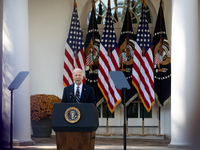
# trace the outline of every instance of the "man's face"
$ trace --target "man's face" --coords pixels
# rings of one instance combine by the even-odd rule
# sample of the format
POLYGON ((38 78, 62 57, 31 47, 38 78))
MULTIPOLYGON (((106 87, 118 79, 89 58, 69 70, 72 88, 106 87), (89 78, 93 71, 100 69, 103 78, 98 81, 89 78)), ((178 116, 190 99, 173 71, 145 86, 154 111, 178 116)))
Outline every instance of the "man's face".
POLYGON ((82 70, 75 70, 73 74, 73 79, 76 84, 79 85, 81 84, 83 79, 83 75, 82 70))

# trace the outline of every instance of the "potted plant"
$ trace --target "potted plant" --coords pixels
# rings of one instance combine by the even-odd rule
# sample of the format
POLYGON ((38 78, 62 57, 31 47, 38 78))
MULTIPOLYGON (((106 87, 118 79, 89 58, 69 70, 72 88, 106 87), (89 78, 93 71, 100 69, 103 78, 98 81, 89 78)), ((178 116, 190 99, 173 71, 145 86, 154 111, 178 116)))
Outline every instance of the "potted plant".
POLYGON ((42 137, 50 137, 51 135, 52 128, 51 127, 51 120, 53 112, 53 104, 56 103, 60 103, 61 101, 62 100, 58 97, 54 95, 41 94, 37 94, 35 95, 31 95, 30 97, 31 115, 31 123, 33 132, 33 136, 42 137))

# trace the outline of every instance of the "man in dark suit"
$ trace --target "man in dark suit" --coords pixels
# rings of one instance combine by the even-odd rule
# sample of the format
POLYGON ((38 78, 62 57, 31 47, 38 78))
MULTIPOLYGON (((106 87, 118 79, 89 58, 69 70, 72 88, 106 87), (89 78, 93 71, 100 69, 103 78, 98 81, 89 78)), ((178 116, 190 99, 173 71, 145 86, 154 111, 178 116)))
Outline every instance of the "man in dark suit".
POLYGON ((94 89, 92 87, 85 84, 83 84, 83 73, 81 69, 77 68, 73 70, 73 77, 74 83, 64 88, 63 92, 62 103, 93 103, 96 107, 96 103, 94 89))

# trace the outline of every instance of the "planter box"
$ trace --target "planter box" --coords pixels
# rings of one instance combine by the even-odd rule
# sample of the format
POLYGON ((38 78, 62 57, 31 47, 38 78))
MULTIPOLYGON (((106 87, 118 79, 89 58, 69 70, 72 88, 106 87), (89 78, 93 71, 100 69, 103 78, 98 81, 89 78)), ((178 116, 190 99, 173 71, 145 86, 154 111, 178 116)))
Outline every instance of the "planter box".
POLYGON ((35 137, 51 137, 52 128, 51 127, 51 119, 42 119, 36 122, 35 120, 33 120, 31 121, 32 129, 34 138, 35 137))

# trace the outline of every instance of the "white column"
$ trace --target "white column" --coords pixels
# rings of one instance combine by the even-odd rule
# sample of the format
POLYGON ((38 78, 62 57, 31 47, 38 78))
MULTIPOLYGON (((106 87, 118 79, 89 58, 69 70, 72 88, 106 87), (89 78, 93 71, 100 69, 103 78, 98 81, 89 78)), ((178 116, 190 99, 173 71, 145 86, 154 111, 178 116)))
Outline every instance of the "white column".
MULTIPOLYGON (((11 113, 10 106, 10 92, 7 88, 16 76, 20 71, 29 71, 29 35, 28 12, 28 0, 3 0, 3 59, 3 96, 2 94, 3 102, 3 115, 2 115, 5 127, 6 127, 5 132, 5 137, 8 142, 9 140, 10 130, 10 111, 11 113)), ((20 143, 32 143, 31 136, 30 113, 30 102, 29 79, 30 73, 18 89, 14 90, 13 99, 14 103, 13 104, 13 142, 20 143)))
POLYGON ((172 55, 172 83, 171 90, 172 88, 171 99, 171 142, 169 146, 179 146, 194 145, 194 137, 198 137, 199 141, 199 117, 199 112, 200 90, 200 54, 199 41, 198 18, 198 0, 172 0, 172 55))

